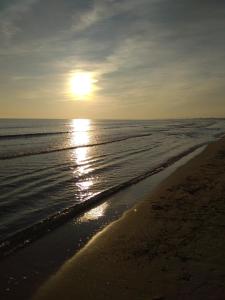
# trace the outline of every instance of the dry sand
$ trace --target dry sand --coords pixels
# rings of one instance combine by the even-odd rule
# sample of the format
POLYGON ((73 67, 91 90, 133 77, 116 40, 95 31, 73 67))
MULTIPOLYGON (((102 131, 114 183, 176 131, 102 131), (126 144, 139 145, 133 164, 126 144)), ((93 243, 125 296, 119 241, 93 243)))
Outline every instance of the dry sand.
POLYGON ((199 299, 225 300, 225 139, 208 146, 204 152, 180 168, 157 188, 148 199, 135 207, 124 215, 121 219, 109 226, 88 243, 88 245, 70 260, 40 289, 34 299, 39 300, 57 300, 122 299, 133 299, 137 300, 146 299, 199 299))

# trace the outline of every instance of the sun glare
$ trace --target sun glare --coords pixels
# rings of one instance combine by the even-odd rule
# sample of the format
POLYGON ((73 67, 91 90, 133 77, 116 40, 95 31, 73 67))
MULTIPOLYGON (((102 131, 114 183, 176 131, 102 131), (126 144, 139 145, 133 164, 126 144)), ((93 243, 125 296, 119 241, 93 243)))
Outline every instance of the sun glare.
POLYGON ((71 80, 71 88, 72 94, 80 98, 89 96, 93 91, 94 82, 95 82, 91 74, 87 72, 79 72, 77 73, 72 75, 71 80))

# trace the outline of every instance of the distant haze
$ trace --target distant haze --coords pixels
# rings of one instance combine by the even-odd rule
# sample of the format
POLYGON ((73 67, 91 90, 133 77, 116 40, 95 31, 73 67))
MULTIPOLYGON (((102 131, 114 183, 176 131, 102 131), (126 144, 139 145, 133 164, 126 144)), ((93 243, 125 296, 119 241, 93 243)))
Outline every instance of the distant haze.
POLYGON ((82 118, 139 119, 195 117, 225 117, 225 0, 49 0, 0 0, 0 117, 31 118, 82 118), (73 72, 88 72, 91 76, 94 87, 88 96, 78 100, 71 90, 70 81, 73 72))

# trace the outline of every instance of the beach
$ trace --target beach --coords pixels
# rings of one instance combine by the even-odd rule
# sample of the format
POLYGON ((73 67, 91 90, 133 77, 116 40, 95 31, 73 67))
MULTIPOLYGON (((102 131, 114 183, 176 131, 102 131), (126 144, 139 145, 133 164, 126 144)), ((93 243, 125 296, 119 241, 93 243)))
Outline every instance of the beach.
POLYGON ((0 179, 0 300, 155 300, 176 299, 225 300, 225 107, 225 33, 224 29, 225 1, 165 0, 161 1, 135 0, 52 1, 28 0, 0 1, 0 179))
POLYGON ((165 0, 161 1, 135 0, 52 1, 28 0, 0 1, 0 190, 0 300, 155 300, 176 299, 225 300, 225 107, 225 33, 224 29, 225 1, 165 0))
POLYGON ((161 182, 172 174, 176 169, 185 164, 198 154, 201 153, 206 146, 202 146, 177 161, 163 170, 143 180, 124 189, 105 199, 92 209, 79 215, 78 217, 75 216, 63 225, 49 232, 39 239, 13 252, 0 261, 0 279, 1 283, 0 298, 5 300, 24 299, 30 299, 37 289, 52 275, 56 273, 62 265, 72 257, 87 244, 87 242, 99 232, 114 221, 119 219, 123 214, 137 204, 144 200, 161 182))
POLYGON ((124 216, 107 227, 93 238, 88 244, 71 259, 66 262, 55 275, 50 278, 39 290, 33 299, 36 300, 67 299, 162 299, 225 299, 225 266, 224 262, 225 244, 224 240, 225 218, 225 138, 209 145, 202 153, 177 170, 162 183, 142 202, 127 212, 124 216))

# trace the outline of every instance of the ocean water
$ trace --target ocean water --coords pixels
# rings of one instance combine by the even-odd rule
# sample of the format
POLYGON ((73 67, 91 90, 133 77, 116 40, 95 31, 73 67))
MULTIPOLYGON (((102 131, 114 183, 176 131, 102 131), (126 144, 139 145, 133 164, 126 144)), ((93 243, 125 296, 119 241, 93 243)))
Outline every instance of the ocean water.
POLYGON ((0 124, 0 243, 0 248, 11 247, 16 247, 17 243, 23 243, 59 224, 105 197, 165 168, 202 145, 219 138, 225 133, 225 123, 223 119, 160 120, 148 121, 124 121, 75 119, 71 120, 29 120, 1 119, 0 124))

